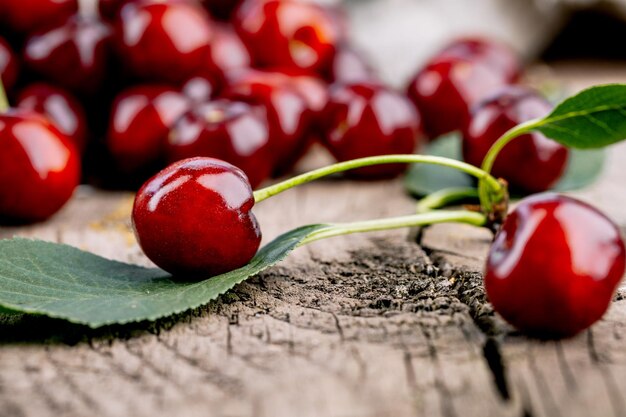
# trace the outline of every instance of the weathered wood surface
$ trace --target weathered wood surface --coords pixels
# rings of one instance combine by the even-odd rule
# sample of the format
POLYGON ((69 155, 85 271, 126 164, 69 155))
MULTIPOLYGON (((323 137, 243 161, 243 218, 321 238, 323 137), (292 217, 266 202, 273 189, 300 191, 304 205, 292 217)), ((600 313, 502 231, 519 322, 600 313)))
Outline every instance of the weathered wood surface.
MULTIPOLYGON (((456 416, 626 416, 626 292, 620 293, 607 316, 591 330, 569 341, 539 342, 517 334, 490 310, 481 286, 481 265, 490 240, 490 233, 467 226, 441 225, 421 232, 396 231, 336 238, 301 248, 280 265, 243 284, 205 308, 156 323, 107 328, 96 331, 45 318, 24 316, 0 321, 0 416, 257 416, 261 417, 456 416)), ((261 204, 255 209, 267 239, 295 226, 311 222, 353 220, 411 213, 414 202, 404 195, 400 182, 357 183, 344 181, 331 181, 308 185, 261 204)), ((147 264, 134 241, 129 226, 130 195, 82 190, 66 209, 47 224, 18 229, 0 229, 0 238, 16 234, 64 242, 113 258, 147 264)), ((626 146, 617 146, 612 153, 602 182, 578 195, 604 209, 621 225, 626 227, 626 146)))

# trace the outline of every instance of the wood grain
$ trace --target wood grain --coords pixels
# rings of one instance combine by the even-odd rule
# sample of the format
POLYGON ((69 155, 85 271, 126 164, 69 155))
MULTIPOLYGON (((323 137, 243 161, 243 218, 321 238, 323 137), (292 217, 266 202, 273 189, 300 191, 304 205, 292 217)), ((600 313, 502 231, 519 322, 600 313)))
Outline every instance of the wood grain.
MULTIPOLYGON (((440 225, 422 231, 394 231, 336 238, 299 249, 284 262, 241 285, 208 306, 160 322, 111 327, 95 331, 42 317, 23 316, 0 319, 0 416, 226 416, 284 417, 430 416, 626 416, 626 294, 619 295, 604 320, 574 339, 556 342, 532 341, 517 333, 493 313, 482 289, 481 269, 491 234, 468 226, 440 225)), ((267 240, 292 227, 306 223, 364 219, 410 213, 415 203, 404 194, 400 181, 364 183, 327 180, 291 191, 255 207, 267 240)), ((19 235, 64 242, 112 258, 148 265, 131 234, 129 219, 132 195, 82 189, 62 212, 48 223, 19 229, 0 228, 0 237, 19 235)), ((626 226, 623 185, 626 181, 626 145, 614 147, 602 182, 578 194, 608 212, 621 226, 626 226)))

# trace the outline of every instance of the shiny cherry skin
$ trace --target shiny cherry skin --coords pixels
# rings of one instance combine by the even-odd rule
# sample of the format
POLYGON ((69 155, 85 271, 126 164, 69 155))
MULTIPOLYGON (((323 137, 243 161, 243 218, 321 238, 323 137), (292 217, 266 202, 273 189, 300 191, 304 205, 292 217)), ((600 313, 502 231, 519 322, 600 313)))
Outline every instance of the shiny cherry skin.
POLYGON ((241 37, 253 54, 256 64, 262 67, 275 67, 294 68, 315 71, 322 71, 330 65, 337 46, 344 38, 342 24, 336 15, 329 10, 315 4, 291 0, 247 0, 238 9, 233 19, 234 24, 241 37))
POLYGON ((86 146, 87 136, 87 125, 85 113, 79 101, 63 89, 44 83, 35 83, 25 88, 19 95, 16 107, 27 110, 31 110, 45 116, 57 127, 59 131, 72 140, 77 149, 82 153, 86 146))
POLYGON ((223 93, 224 97, 253 104, 265 106, 270 126, 270 134, 276 167, 282 171, 287 170, 297 162, 308 145, 307 135, 311 119, 311 113, 308 101, 284 74, 269 71, 257 70, 246 70, 230 74, 227 87, 223 93))
POLYGON ((107 147, 119 169, 126 172, 133 172, 140 171, 160 161, 164 155, 164 150, 170 128, 178 118, 188 110, 190 103, 188 99, 171 87, 160 85, 140 85, 129 88, 118 95, 113 104, 107 136, 107 147))
POLYGON ((191 77, 184 82, 181 88, 181 93, 189 99, 194 104, 202 104, 207 102, 218 95, 220 88, 220 84, 212 76, 205 74, 199 74, 191 77))
MULTIPOLYGON (((464 161, 479 167, 494 142, 507 131, 520 123, 547 115, 552 108, 549 102, 532 90, 521 86, 512 86, 504 89, 485 101, 474 109, 469 123, 464 130, 463 151, 464 161)), ((495 176, 506 179, 512 188, 527 192, 538 192, 547 190, 558 181, 565 169, 569 153, 565 147, 547 138, 540 133, 532 133, 516 138, 499 153, 492 171, 495 176)))
POLYGON ((325 75, 326 79, 332 83, 337 83, 348 84, 364 82, 374 82, 378 81, 378 77, 370 64, 360 52, 353 48, 347 45, 341 45, 335 54, 331 64, 325 75))
POLYGON ((471 108, 497 90, 509 84, 508 80, 501 74, 484 63, 472 59, 455 57, 446 57, 428 62, 425 67, 419 71, 410 83, 407 90, 407 94, 422 114, 424 122, 424 129, 428 137, 432 139, 453 131, 462 129, 468 122, 471 108))
POLYGON ((572 336, 587 328, 602 317, 609 305, 625 270, 625 249, 618 227, 595 208, 572 198, 548 193, 530 197, 521 201, 506 219, 501 229, 497 234, 488 255, 485 276, 485 285, 488 297, 496 311, 506 320, 524 333, 542 337, 565 337, 572 336))
POLYGON ((511 48, 504 44, 491 40, 474 37, 458 39, 452 42, 443 49, 436 58, 443 59, 458 58, 481 62, 485 64, 490 68, 494 70, 510 83, 516 82, 520 77, 522 70, 522 66, 518 56, 514 52, 511 48))
POLYGON ((136 237, 145 254, 157 265, 177 277, 192 280, 201 280, 237 269, 248 263, 257 252, 261 239, 261 231, 252 210, 254 199, 250 185, 243 171, 226 162, 212 158, 198 157, 176 162, 157 174, 143 185, 137 194, 133 209, 132 218, 136 237))
POLYGON ((14 52, 8 42, 2 38, 0 38, 0 77, 6 90, 11 90, 17 80, 19 68, 18 62, 14 52))
MULTIPOLYGON (((331 88, 329 101, 324 112, 324 143, 337 160, 344 161, 364 157, 389 154, 412 154, 421 136, 421 118, 407 98, 378 84, 366 83, 346 85, 336 85, 331 88)), ((389 164, 362 168, 348 172, 351 176, 367 179, 383 178, 396 176, 406 169, 406 164, 389 164)))
POLYGON ((242 0, 203 0, 203 4, 207 9, 213 18, 226 21, 230 19, 236 9, 242 2, 242 0))
POLYGON ((169 133, 166 151, 169 161, 174 161, 199 156, 211 157, 223 160, 232 164, 243 170, 249 179, 251 186, 255 188, 270 176, 273 166, 272 150, 270 144, 270 134, 265 109, 252 106, 246 103, 219 99, 195 107, 180 118, 174 125, 169 133))
POLYGON ((191 2, 161 2, 139 1, 125 4, 120 11, 116 26, 116 46, 122 62, 134 75, 142 79, 163 82, 180 83, 202 67, 213 37, 213 29, 206 12, 199 6, 191 2))
POLYGON ((213 26, 214 30, 213 37, 203 70, 210 74, 219 81, 225 81, 227 73, 238 70, 249 68, 252 66, 252 58, 250 52, 237 33, 231 25, 214 23, 213 26))
POLYGON ((73 14, 77 12, 78 8, 78 0, 2 0, 2 5, 4 16, 0 17, 10 27, 14 30, 21 33, 31 33, 42 30, 50 26, 60 24, 73 14))
POLYGON ((70 139, 63 135, 47 118, 34 112, 18 109, 12 109, 0 115, 0 221, 12 223, 26 223, 42 221, 52 216, 69 200, 79 183, 81 174, 79 154, 70 139))
POLYGON ((36 33, 28 38, 24 47, 24 61, 26 66, 57 85, 81 93, 93 93, 101 86, 107 71, 107 62, 110 56, 111 42, 113 35, 112 27, 97 18, 74 15, 65 22, 46 31, 36 33))

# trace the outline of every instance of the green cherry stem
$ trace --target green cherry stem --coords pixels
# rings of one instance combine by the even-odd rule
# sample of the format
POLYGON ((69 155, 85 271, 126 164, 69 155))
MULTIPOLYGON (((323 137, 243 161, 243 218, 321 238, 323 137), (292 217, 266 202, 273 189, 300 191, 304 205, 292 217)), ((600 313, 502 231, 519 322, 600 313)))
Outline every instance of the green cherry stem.
POLYGON ((520 124, 512 128, 501 136, 492 146, 483 160, 481 168, 486 172, 490 173, 497 157, 501 150, 510 142, 514 139, 531 131, 538 125, 541 119, 535 119, 520 124))
POLYGON ((450 167, 457 169, 475 177, 487 184, 488 188, 495 193, 502 192, 502 184, 491 175, 479 168, 464 162, 447 158, 427 155, 400 154, 398 155, 386 155, 361 158, 335 164, 317 169, 294 177, 254 192, 254 198, 257 203, 296 186, 316 180, 329 175, 354 169, 374 165, 396 163, 424 163, 450 167))
POLYGON ((10 106, 2 80, 0 78, 0 113, 3 113, 8 110, 10 106))
POLYGON ((302 246, 315 241, 332 237, 357 233, 387 230, 409 227, 425 226, 440 223, 454 222, 459 223, 464 223, 476 226, 484 226, 487 222, 487 218, 484 214, 476 212, 464 210, 447 211, 443 210, 438 210, 425 213, 382 219, 347 223, 341 223, 329 224, 327 228, 324 228, 314 232, 301 241, 298 246, 302 246))
POLYGON ((416 208, 417 213, 424 213, 445 207, 453 203, 469 199, 477 199, 479 196, 477 188, 467 187, 452 187, 444 189, 432 193, 424 197, 417 203, 416 208))

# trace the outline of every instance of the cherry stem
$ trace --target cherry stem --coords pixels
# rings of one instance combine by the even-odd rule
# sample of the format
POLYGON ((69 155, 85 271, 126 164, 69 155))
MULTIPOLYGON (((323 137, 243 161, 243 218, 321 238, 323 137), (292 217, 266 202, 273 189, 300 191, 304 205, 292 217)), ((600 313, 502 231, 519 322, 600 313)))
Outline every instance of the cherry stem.
POLYGON ((6 111, 10 108, 10 106, 6 93, 2 79, 0 77, 0 113, 4 113, 6 111))
POLYGON ((479 197, 478 191, 476 188, 468 187, 452 187, 444 189, 432 193, 422 198, 417 204, 416 209, 417 213, 424 213, 444 207, 456 202, 468 199, 474 199, 479 197))
POLYGON ((343 162, 320 168, 294 177, 254 192, 254 198, 257 203, 296 186, 316 180, 329 175, 354 169, 373 165, 397 163, 424 163, 450 167, 457 169, 475 177, 484 182, 495 193, 503 193, 502 184, 491 175, 479 168, 461 161, 436 156, 405 154, 397 155, 385 155, 362 158, 343 162))
POLYGON ((301 241, 298 246, 302 246, 312 242, 327 238, 357 233, 378 231, 412 227, 424 226, 441 223, 455 222, 456 223, 464 223, 476 226, 484 226, 487 222, 487 218, 484 214, 476 212, 464 210, 447 211, 443 210, 438 210, 425 213, 383 219, 346 223, 341 223, 329 224, 327 228, 324 228, 314 232, 301 241))

